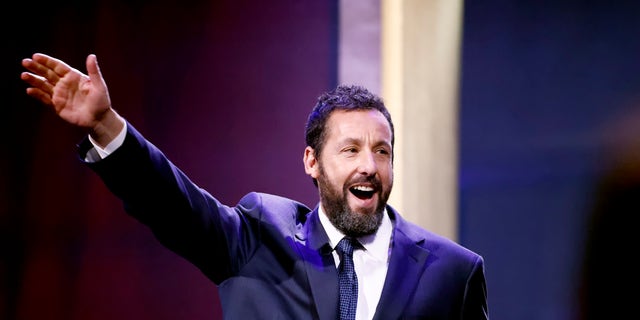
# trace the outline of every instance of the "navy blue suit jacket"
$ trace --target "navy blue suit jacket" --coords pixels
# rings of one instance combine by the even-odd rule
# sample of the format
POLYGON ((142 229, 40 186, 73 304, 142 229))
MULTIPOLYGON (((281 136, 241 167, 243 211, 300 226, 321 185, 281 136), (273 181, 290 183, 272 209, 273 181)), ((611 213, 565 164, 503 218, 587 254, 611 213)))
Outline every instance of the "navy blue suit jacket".
MULTIPOLYGON (((224 319, 338 319, 338 286, 337 273, 327 236, 319 221, 318 212, 290 199, 263 193, 249 193, 233 207, 223 204, 195 184, 128 123, 127 135, 122 146, 105 159, 87 164, 99 175, 109 189, 122 200, 127 212, 149 227, 162 244, 195 265, 218 286, 224 319)), ((387 205, 387 211, 393 224, 393 239, 388 271, 374 319, 488 319, 486 286, 483 257, 452 241, 423 229, 407 221, 391 207, 387 205)), ((91 149, 86 139, 78 146, 81 158, 91 149)))

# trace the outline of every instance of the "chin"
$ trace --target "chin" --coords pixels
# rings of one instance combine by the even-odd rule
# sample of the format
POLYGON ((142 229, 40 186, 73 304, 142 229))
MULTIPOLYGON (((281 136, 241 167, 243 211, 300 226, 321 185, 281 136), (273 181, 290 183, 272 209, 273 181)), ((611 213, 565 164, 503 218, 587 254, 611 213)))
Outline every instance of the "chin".
POLYGON ((369 207, 365 208, 361 207, 356 207, 358 208, 351 207, 351 211, 361 215, 371 215, 375 214, 378 210, 379 209, 376 205, 376 207, 369 207))

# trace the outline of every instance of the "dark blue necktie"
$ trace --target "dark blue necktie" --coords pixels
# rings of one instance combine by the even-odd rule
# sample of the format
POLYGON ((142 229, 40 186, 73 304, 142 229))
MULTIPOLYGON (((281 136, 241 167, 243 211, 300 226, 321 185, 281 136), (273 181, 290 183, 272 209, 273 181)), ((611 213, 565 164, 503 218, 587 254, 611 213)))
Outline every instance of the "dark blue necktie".
POLYGON ((352 242, 357 242, 357 240, 346 237, 339 241, 336 249, 340 257, 340 263, 338 268, 339 280, 339 284, 340 320, 355 320, 357 302, 358 286, 357 278, 354 267, 353 258, 352 260, 354 246, 352 242))

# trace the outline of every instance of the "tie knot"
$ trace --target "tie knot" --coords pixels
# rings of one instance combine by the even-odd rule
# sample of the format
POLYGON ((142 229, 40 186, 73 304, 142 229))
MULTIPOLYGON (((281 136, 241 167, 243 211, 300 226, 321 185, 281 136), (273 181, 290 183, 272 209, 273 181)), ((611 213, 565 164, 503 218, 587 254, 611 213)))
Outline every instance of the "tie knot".
POLYGON ((354 239, 349 237, 343 237, 339 242, 337 246, 337 250, 340 255, 343 256, 343 255, 352 256, 353 254, 354 246, 354 242, 358 241, 354 239))

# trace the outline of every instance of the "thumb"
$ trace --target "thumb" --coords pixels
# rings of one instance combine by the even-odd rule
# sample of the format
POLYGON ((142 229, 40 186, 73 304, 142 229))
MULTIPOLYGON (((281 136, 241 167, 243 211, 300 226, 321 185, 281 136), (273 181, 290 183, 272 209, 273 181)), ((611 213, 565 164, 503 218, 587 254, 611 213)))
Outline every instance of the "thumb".
POLYGON ((104 86, 103 78, 100 69, 98 65, 97 58, 95 54, 89 54, 86 60, 86 67, 88 74, 89 77, 91 81, 92 82, 96 84, 100 83, 104 86))

